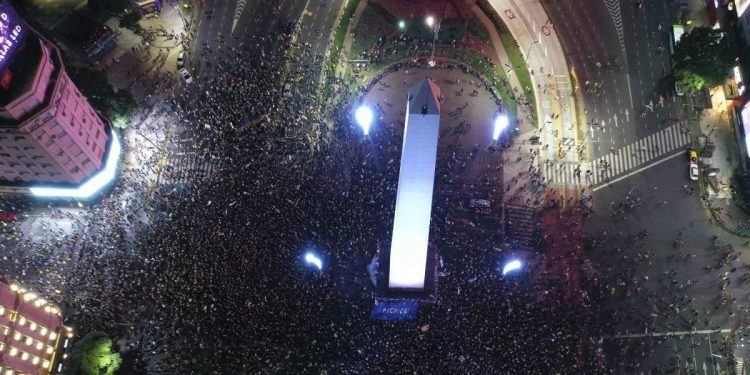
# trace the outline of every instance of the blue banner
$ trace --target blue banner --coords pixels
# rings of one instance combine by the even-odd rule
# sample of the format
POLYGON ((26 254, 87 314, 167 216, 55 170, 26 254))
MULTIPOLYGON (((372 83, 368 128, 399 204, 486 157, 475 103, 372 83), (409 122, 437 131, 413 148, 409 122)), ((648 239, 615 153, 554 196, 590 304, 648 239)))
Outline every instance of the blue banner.
POLYGON ((380 302, 376 302, 370 317, 372 319, 398 321, 412 320, 416 318, 416 315, 419 305, 416 301, 384 301, 380 302))

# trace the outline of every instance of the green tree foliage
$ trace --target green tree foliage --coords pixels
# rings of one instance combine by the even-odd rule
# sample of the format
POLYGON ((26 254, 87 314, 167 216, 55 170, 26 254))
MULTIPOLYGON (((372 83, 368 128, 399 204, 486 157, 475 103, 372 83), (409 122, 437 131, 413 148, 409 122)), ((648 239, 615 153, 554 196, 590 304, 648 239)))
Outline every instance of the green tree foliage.
POLYGON ((677 80, 689 91, 702 89, 705 85, 711 87, 723 83, 733 67, 735 56, 729 41, 722 31, 706 27, 696 27, 688 34, 683 35, 676 45, 672 60, 677 80))
POLYGON ((94 331, 86 335, 77 343, 72 352, 67 367, 67 374, 74 375, 114 375, 117 371, 122 362, 120 354, 112 351, 112 341, 104 332, 94 331))
POLYGON ((130 9, 132 5, 129 0, 88 0, 87 4, 89 8, 95 11, 100 11, 112 13, 117 14, 121 14, 125 12, 125 10, 130 9))
POLYGON ((80 69, 73 74, 72 78, 82 93, 89 101, 93 107, 99 110, 111 121, 114 126, 122 128, 129 126, 129 119, 138 109, 136 101, 128 91, 124 90, 115 91, 108 81, 104 71, 94 71, 86 69, 80 69))
POLYGON ((130 9, 124 12, 119 22, 122 27, 129 29, 136 32, 140 29, 138 22, 142 19, 142 15, 139 11, 130 9))

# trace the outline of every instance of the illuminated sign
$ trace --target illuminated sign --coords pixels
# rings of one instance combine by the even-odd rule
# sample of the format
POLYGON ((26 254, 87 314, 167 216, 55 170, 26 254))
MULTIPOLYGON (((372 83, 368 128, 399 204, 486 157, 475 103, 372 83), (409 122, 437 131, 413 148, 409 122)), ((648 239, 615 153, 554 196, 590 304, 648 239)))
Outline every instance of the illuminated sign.
POLYGON ((26 35, 27 27, 7 0, 0 1, 0 70, 4 69, 18 46, 22 43, 26 35))
POLYGON ((746 149, 749 155, 750 155, 750 105, 745 105, 741 112, 741 119, 743 126, 745 137, 745 141, 746 149))

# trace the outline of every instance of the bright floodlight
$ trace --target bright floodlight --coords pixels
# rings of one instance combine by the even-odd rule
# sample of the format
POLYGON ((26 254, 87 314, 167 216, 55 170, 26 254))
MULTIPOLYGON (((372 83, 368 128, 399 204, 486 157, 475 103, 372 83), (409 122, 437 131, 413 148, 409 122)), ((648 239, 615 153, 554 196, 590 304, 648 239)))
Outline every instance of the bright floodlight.
POLYGON ((373 120, 373 115, 372 110, 368 107, 363 105, 358 108, 355 113, 355 119, 358 124, 362 129, 365 135, 368 135, 371 124, 373 120))
POLYGON ((501 114, 495 118, 494 125, 493 138, 494 140, 498 140, 502 132, 506 129, 509 124, 508 116, 501 114))
POLYGON ((435 22, 435 18, 432 16, 428 16, 425 20, 426 24, 430 27, 432 27, 433 26, 435 22))
POLYGON ((403 30, 404 29, 406 25, 405 26, 405 22, 404 20, 400 20, 398 23, 398 25, 399 29, 403 30))
POLYGON ((512 272, 519 270, 522 268, 522 264, 520 260, 513 260, 505 264, 502 271, 502 275, 504 276, 509 273, 512 272))
POLYGON ((319 257, 314 254, 310 252, 309 252, 304 255, 304 259, 306 263, 314 266, 319 270, 323 269, 322 268, 322 261, 319 257))
POLYGON ((96 174, 87 181, 76 188, 31 187, 30 190, 33 195, 43 197, 76 198, 84 199, 89 198, 111 182, 116 176, 116 172, 122 148, 117 135, 114 131, 111 132, 112 142, 104 167, 96 174))

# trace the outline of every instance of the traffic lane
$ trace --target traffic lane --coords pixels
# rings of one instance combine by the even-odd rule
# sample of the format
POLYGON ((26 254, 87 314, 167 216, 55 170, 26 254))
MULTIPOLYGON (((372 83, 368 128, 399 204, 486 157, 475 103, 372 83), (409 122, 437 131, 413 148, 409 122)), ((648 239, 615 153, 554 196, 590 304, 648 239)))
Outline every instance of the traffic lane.
MULTIPOLYGON (((688 164, 686 158, 677 157, 596 192, 594 198, 595 213, 586 230, 595 238, 600 238, 606 229, 608 238, 633 238, 643 231, 648 231, 648 236, 641 239, 642 245, 630 249, 623 247, 623 253, 631 260, 644 254, 649 254, 648 259, 643 259, 634 268, 643 287, 655 296, 669 298, 674 295, 666 295, 664 285, 657 281, 665 277, 664 272, 673 272, 668 278, 676 281, 693 299, 692 308, 704 311, 715 304, 720 295, 719 283, 721 274, 738 265, 730 263, 717 270, 709 271, 705 266, 718 264, 722 255, 717 249, 711 249, 712 236, 717 235, 721 243, 737 247, 743 245, 741 241, 723 232, 711 222, 699 196, 697 183, 688 178, 688 164), (611 203, 622 203, 630 192, 632 199, 639 199, 641 204, 626 210, 624 216, 619 215, 611 216, 611 203), (686 242, 679 249, 674 246, 678 238, 686 242), (691 195, 686 191, 685 186, 692 187, 695 192, 691 195), (688 280, 694 284, 688 287, 688 280)), ((714 325, 729 326, 734 322, 726 309, 702 315, 714 325)), ((597 260, 605 267, 616 267, 625 259, 603 257, 597 260)), ((669 330, 665 323, 678 324, 680 320, 663 320, 659 329, 669 330)), ((638 307, 645 316, 649 316, 652 305, 638 307)), ((735 280, 741 275, 734 273, 731 277, 735 280)))
POLYGON ((608 152, 612 147, 617 148, 631 141, 635 138, 630 126, 621 126, 629 121, 632 110, 627 88, 627 78, 623 72, 606 65, 623 64, 619 43, 614 26, 608 13, 601 3, 582 4, 569 2, 546 3, 552 23, 559 34, 569 60, 575 69, 578 80, 579 89, 584 90, 583 96, 585 105, 587 126, 594 129, 595 134, 585 142, 595 157, 608 152), (601 85, 601 89, 585 93, 587 80, 591 85, 601 85), (601 124, 611 128, 603 129, 601 124))
POLYGON ((597 61, 603 65, 612 58, 620 55, 616 34, 607 14, 599 2, 583 1, 585 3, 569 1, 554 2, 544 2, 545 8, 553 10, 548 12, 551 24, 547 27, 553 27, 557 33, 563 37, 562 41, 566 46, 566 53, 576 53, 572 57, 576 59, 579 74, 586 76, 597 76, 599 69, 595 69, 597 61))
POLYGON ((203 8, 203 13, 200 17, 198 26, 198 30, 196 38, 195 49, 201 49, 205 42, 212 50, 216 48, 217 44, 215 39, 217 35, 223 31, 224 25, 228 22, 231 27, 232 22, 237 3, 237 0, 228 0, 219 2, 215 1, 209 2, 205 2, 203 8))
POLYGON ((635 68, 635 75, 632 80, 633 89, 634 105, 642 106, 655 99, 655 93, 654 89, 657 83, 662 77, 665 70, 669 65, 667 23, 667 16, 657 8, 653 11, 639 11, 634 5, 622 8, 623 21, 631 27, 625 27, 626 37, 626 46, 628 53, 629 65, 635 68), (657 52, 657 48, 663 49, 662 53, 657 52), (661 30, 657 27, 662 24, 661 30))
POLYGON ((323 13, 318 15, 317 19, 313 19, 318 23, 318 28, 322 30, 317 39, 313 44, 313 49, 318 53, 323 54, 329 47, 329 40, 337 19, 337 17, 343 3, 343 0, 323 0, 322 3, 326 3, 329 5, 324 5, 322 9, 325 9, 323 13))
POLYGON ((308 6, 306 13, 302 18, 302 26, 298 40, 301 43, 308 43, 310 46, 310 52, 315 56, 324 54, 329 45, 328 41, 336 20, 342 1, 342 0, 312 0, 308 6))
POLYGON ((278 0, 270 3, 267 3, 261 0, 251 0, 253 4, 248 3, 240 18, 235 34, 243 38, 254 36, 264 36, 282 31, 286 24, 297 20, 305 4, 305 0, 287 1, 282 1, 278 0))
POLYGON ((337 15, 341 5, 341 1, 329 1, 313 0, 303 12, 297 42, 300 46, 300 50, 302 54, 298 62, 291 67, 293 75, 302 74, 302 79, 295 85, 300 88, 306 87, 306 90, 314 90, 317 86, 318 79, 323 68, 323 64, 325 57, 325 53, 329 46, 329 37, 335 25, 337 15))
POLYGON ((693 334, 674 335, 625 339, 612 339, 604 343, 605 351, 612 354, 609 359, 610 369, 618 369, 620 373, 632 373, 632 369, 627 369, 619 363, 625 358, 641 358, 639 369, 644 373, 672 374, 687 373, 696 373, 692 369, 704 370, 704 374, 718 375, 731 373, 732 366, 726 358, 722 358, 720 349, 723 343, 728 337, 728 333, 714 332, 701 332, 693 334), (627 353, 626 357, 620 354, 624 347, 627 353))

